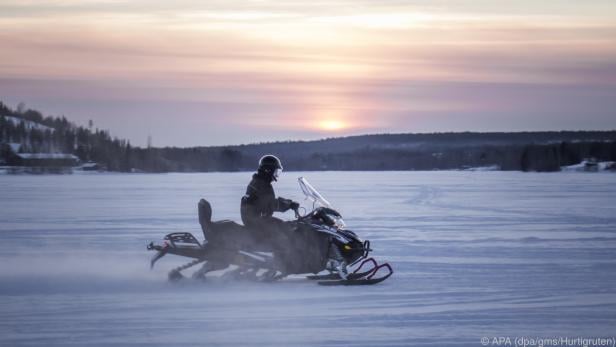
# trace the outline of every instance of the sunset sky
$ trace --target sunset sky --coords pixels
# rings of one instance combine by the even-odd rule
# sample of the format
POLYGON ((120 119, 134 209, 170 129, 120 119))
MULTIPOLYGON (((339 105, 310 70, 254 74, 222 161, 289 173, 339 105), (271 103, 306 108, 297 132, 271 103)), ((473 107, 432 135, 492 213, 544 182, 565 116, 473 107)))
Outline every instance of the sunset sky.
POLYGON ((20 101, 47 114, 62 115, 84 126, 90 118, 96 126, 143 147, 150 133, 154 146, 183 146, 233 144, 292 139, 312 139, 355 134, 397 132, 488 131, 616 129, 616 1, 496 0, 416 1, 312 0, 283 1, 55 0, 30 1, 0 0, 0 100, 14 108, 20 101))

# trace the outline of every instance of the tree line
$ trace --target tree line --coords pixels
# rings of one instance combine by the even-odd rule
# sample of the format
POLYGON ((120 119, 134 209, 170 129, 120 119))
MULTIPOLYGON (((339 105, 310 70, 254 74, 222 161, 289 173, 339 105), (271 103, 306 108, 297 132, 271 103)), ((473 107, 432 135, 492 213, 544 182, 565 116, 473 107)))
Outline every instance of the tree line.
MULTIPOLYGON (((584 159, 591 158, 601 161, 616 161, 616 131, 582 131, 494 133, 476 133, 472 132, 420 134, 381 134, 331 138, 315 141, 287 141, 233 146, 143 148, 130 146, 129 141, 112 137, 108 131, 76 125, 63 117, 43 116, 39 111, 28 109, 22 104, 13 110, 0 102, 0 144, 21 143, 23 152, 38 152, 47 153, 58 152, 75 154, 83 161, 93 161, 103 165, 110 171, 177 172, 246 171, 255 170, 257 161, 263 154, 272 153, 278 155, 283 161, 286 170, 444 170, 488 166, 497 166, 502 170, 541 171, 559 171, 561 166, 577 164, 584 159), (10 117, 43 125, 30 127, 25 122, 13 122, 10 117)), ((2 150, 7 151, 6 145, 2 150)))

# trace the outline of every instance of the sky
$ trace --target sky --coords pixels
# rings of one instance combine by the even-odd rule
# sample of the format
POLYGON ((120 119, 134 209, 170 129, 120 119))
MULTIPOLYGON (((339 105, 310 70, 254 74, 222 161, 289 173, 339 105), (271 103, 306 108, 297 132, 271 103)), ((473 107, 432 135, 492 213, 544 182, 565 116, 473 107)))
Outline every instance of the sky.
POLYGON ((302 140, 370 133, 473 131, 616 130, 616 1, 504 0, 399 1, 333 0, 237 1, 169 0, 50 0, 32 1, 0 0, 0 100, 14 108, 20 102, 47 115, 62 115, 83 126, 91 119, 95 126, 144 147, 150 135, 154 146, 192 146, 236 144, 285 140, 302 140))

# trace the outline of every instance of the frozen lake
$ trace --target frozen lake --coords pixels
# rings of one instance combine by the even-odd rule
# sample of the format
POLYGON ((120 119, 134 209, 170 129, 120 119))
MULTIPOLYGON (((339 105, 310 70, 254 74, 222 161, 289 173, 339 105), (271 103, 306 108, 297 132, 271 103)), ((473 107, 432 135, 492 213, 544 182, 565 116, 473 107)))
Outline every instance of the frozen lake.
POLYGON ((322 287, 296 276, 277 283, 167 283, 166 271, 186 261, 167 255, 152 272, 148 269, 151 255, 145 248, 148 241, 160 241, 167 232, 188 231, 202 239, 195 212, 198 199, 205 196, 213 205, 215 219, 239 219, 239 202, 251 173, 216 174, 117 174, 52 176, 0 176, 0 346, 126 346, 296 345, 317 346, 481 346, 480 337, 610 337, 616 334, 616 174, 487 172, 286 172, 275 186, 279 195, 302 201, 296 178, 303 174, 344 215, 347 226, 372 243, 374 257, 391 263, 396 272, 390 279, 376 286, 344 287, 322 287))

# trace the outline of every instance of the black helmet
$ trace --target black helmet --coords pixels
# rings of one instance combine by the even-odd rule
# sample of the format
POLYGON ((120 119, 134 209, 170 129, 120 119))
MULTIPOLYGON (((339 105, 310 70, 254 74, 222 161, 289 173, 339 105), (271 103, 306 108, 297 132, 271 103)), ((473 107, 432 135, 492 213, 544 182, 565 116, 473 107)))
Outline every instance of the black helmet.
POLYGON ((272 175, 273 179, 276 180, 278 176, 278 172, 283 170, 282 164, 278 157, 273 155, 269 154, 263 156, 259 161, 259 165, 258 170, 272 175))

